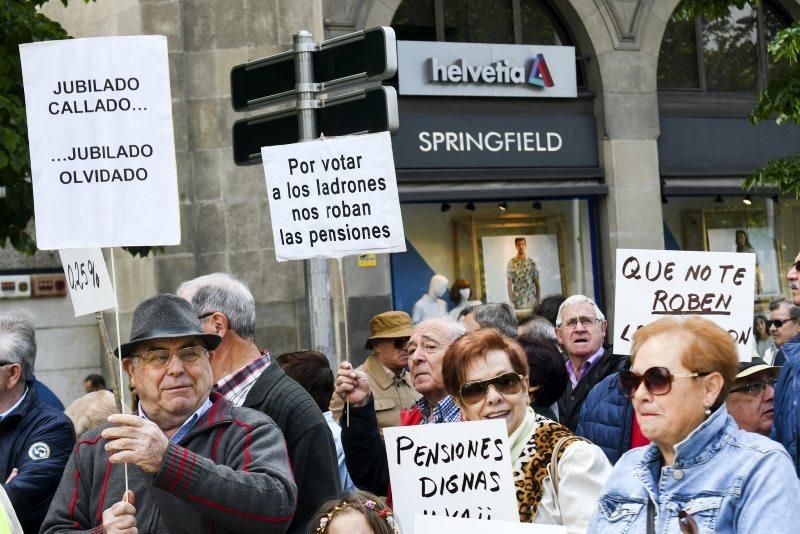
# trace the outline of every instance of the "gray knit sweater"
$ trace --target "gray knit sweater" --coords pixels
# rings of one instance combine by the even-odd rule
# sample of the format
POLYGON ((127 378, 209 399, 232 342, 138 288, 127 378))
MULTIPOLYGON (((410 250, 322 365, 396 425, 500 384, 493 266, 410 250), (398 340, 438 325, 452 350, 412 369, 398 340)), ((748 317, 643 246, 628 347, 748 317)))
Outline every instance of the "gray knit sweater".
MULTIPOLYGON (((134 465, 128 465, 130 489, 134 492, 138 532, 143 533, 240 533, 253 532, 279 534, 285 532, 292 519, 297 493, 282 434, 270 418, 253 410, 234 407, 220 395, 212 393, 213 405, 178 444, 169 442, 162 469, 154 475, 146 473, 134 465)), ((73 451, 42 527, 41 533, 102 531, 102 512, 123 497, 124 475, 122 464, 110 464, 104 446, 107 441, 99 436, 105 425, 83 435, 73 451)))

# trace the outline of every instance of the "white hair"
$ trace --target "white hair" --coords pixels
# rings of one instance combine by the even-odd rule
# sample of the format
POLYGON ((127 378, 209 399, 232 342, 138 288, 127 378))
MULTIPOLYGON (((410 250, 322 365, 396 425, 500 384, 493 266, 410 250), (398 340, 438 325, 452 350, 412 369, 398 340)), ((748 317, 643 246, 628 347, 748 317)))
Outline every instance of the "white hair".
POLYGON ((175 292, 178 296, 190 302, 198 316, 215 312, 221 312, 227 317, 230 328, 241 338, 254 340, 256 327, 255 304, 252 294, 245 284, 231 274, 217 272, 192 279, 181 284, 175 292))
POLYGON ((36 352, 35 330, 32 320, 24 314, 13 312, 0 314, 0 359, 20 364, 21 368, 21 379, 23 383, 31 378, 34 372, 34 368, 36 352))
POLYGON ((577 294, 569 297, 561 304, 558 310, 556 322, 556 327, 560 327, 562 323, 562 312, 565 307, 570 305, 582 303, 587 303, 593 306, 595 314, 597 320, 602 321, 606 320, 604 315, 595 302, 590 298, 584 295, 577 294))

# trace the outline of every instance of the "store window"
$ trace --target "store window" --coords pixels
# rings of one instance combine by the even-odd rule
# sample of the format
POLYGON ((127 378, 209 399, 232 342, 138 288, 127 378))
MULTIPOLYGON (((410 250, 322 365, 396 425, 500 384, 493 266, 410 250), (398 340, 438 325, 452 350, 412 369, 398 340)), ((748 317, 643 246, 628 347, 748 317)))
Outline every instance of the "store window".
POLYGON ((391 24, 399 40, 410 40, 514 44, 568 45, 574 43, 548 0, 403 0, 398 7, 391 24))
POLYGON ((460 297, 458 289, 450 291, 458 279, 462 288, 466 282, 470 290, 469 302, 512 302, 520 317, 529 314, 536 301, 548 295, 581 293, 595 297, 593 242, 594 229, 589 200, 582 199, 460 203, 452 202, 401 205, 408 250, 405 254, 391 254, 394 307, 412 313, 416 302, 428 291, 431 278, 437 273, 448 279, 448 292, 442 297, 450 311, 458 306, 460 297))
POLYGON ((755 310, 757 314, 767 315, 770 301, 790 295, 786 274, 800 249, 800 201, 765 197, 671 197, 662 205, 666 248, 680 250, 740 252, 754 252, 757 259, 757 275, 755 297, 755 310))
POLYGON ((712 20, 707 20, 699 16, 693 20, 680 20, 674 15, 668 24, 662 41, 658 69, 658 89, 673 89, 730 92, 753 92, 765 88, 769 80, 781 72, 768 59, 767 44, 779 30, 791 25, 791 17, 775 2, 763 1, 754 7, 747 4, 740 8, 730 6, 728 16, 712 20))

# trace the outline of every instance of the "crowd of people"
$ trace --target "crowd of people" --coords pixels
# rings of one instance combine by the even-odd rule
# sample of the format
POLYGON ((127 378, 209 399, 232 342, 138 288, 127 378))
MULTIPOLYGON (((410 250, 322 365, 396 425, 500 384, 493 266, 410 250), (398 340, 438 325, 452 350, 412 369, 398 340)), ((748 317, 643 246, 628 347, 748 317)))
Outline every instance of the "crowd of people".
POLYGON ((714 322, 696 316, 663 318, 637 330, 630 356, 616 354, 606 344, 607 320, 598 305, 585 295, 549 296, 538 302, 532 316, 520 322, 509 304, 466 305, 457 314, 414 322, 405 311, 387 311, 372 318, 365 348, 371 352, 360 367, 344 361, 333 371, 326 355, 311 350, 274 356, 256 343, 256 306, 249 288, 230 274, 215 273, 184 282, 173 294, 159 294, 140 303, 133 313, 129 339, 118 351, 134 397, 132 409, 120 411, 102 376, 89 374, 84 383, 86 394, 65 409, 35 376, 36 338, 32 320, 14 312, 0 315, 0 532, 152 532, 399 533, 404 528, 392 511, 393 496, 383 428, 499 419, 505 423, 520 522, 563 525, 567 532, 793 532, 792 510, 800 506, 798 439, 800 428, 800 253, 788 274, 791 298, 771 304, 769 318, 754 319, 754 358, 740 362, 735 340, 714 322))

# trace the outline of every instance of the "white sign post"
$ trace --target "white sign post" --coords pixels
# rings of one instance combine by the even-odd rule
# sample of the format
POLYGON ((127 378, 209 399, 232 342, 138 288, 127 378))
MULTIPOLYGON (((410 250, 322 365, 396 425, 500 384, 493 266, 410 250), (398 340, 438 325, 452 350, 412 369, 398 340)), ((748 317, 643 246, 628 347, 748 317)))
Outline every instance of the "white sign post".
POLYGON ((520 521, 505 422, 497 420, 383 428, 391 480, 394 510, 404 533, 411 533, 415 514, 490 520, 520 521))
POLYGON ((76 317, 116 307, 117 303, 115 294, 101 250, 96 248, 94 249, 64 249, 59 252, 74 310, 76 317))
POLYGON ((567 534, 566 527, 557 525, 536 524, 502 521, 498 521, 488 524, 483 520, 452 518, 437 516, 427 516, 416 514, 414 528, 414 534, 442 534, 448 532, 456 532, 460 534, 486 534, 490 532, 501 532, 505 534, 567 534))
POLYGON ((180 243, 180 227, 166 37, 161 36, 138 36, 59 40, 20 45, 30 148, 35 209, 37 247, 42 250, 95 247, 172 245, 180 243))
POLYGON ((358 135, 262 148, 262 152, 277 261, 317 258, 341 258, 351 254, 401 252, 406 250, 389 132, 358 135))
POLYGON ((755 338, 752 330, 754 303, 755 275, 755 255, 750 253, 697 252, 683 251, 617 249, 614 329, 614 354, 630 354, 633 334, 640 327, 667 316, 696 315, 712 320, 728 332, 736 342, 741 360, 749 361, 755 346, 755 338))

